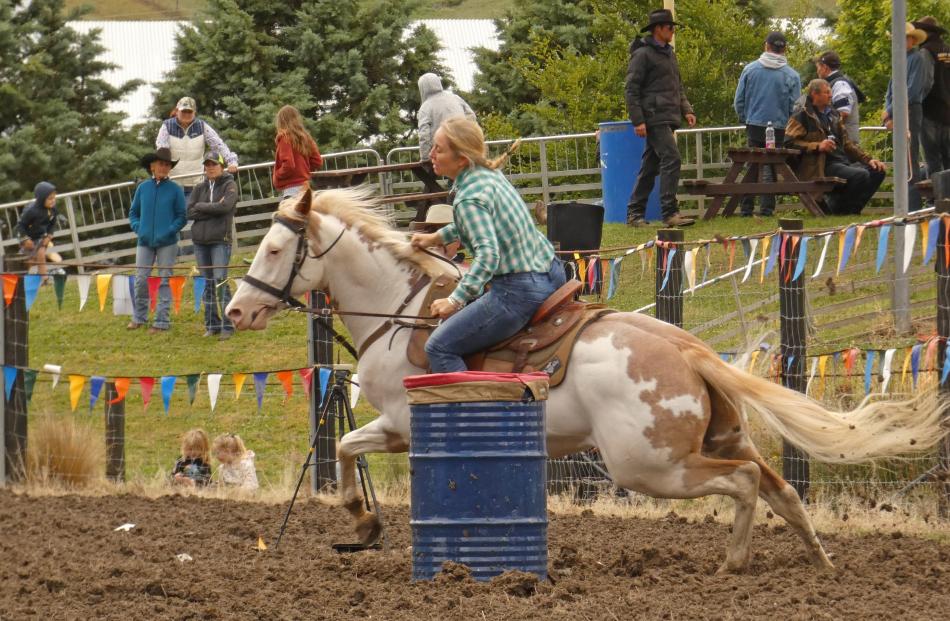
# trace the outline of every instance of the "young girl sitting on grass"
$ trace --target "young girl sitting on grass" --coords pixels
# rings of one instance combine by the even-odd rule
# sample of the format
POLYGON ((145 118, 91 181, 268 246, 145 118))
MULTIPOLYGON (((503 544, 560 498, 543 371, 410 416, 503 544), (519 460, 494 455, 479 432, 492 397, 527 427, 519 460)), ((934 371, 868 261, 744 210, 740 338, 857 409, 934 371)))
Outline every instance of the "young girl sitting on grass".
POLYGON ((223 485, 237 487, 248 490, 256 490, 259 486, 255 466, 255 453, 247 449, 239 436, 232 433, 226 433, 216 437, 213 444, 213 448, 216 459, 220 462, 219 473, 219 482, 223 485))
POLYGON ((208 484, 211 477, 209 439, 207 433, 201 428, 191 430, 182 435, 181 448, 181 456, 176 462, 172 475, 172 483, 192 487, 202 487, 208 484))

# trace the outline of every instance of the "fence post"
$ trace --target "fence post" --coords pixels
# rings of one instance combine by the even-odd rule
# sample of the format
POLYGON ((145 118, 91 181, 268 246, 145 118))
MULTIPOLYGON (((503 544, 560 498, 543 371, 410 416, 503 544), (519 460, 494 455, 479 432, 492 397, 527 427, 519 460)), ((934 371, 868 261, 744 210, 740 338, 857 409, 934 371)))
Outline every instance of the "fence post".
MULTIPOLYGON (((937 277, 937 332, 939 336, 937 355, 937 369, 942 371, 947 353, 947 340, 950 336, 950 268, 942 251, 937 251, 935 265, 937 277)), ((950 171, 943 171, 934 176, 933 180, 936 215, 950 214, 950 171)), ((944 478, 942 484, 937 483, 944 489, 938 491, 938 502, 939 512, 942 517, 950 516, 950 480, 944 478)), ((945 437, 939 448, 938 469, 945 473, 950 472, 950 437, 945 437)), ((937 249, 943 249, 950 231, 950 219, 941 216, 938 232, 937 249)), ((950 397, 950 382, 943 382, 938 389, 944 398, 950 397)))
POLYGON ((542 139, 539 143, 540 152, 539 152, 541 172, 541 188, 542 198, 545 204, 550 203, 550 193, 549 189, 550 183, 548 167, 546 141, 542 139))
POLYGON ((84 273, 84 268, 82 264, 83 260, 82 252, 78 235, 77 222, 76 220, 72 197, 66 197, 66 212, 70 229, 70 236, 73 248, 74 260, 79 264, 77 270, 80 274, 84 273))
MULTIPOLYGON (((806 328, 804 282, 804 272, 794 279, 798 258, 797 245, 792 245, 793 237, 798 236, 799 242, 804 223, 801 219, 779 219, 780 231, 778 243, 785 246, 779 248, 779 255, 785 257, 776 273, 779 279, 781 376, 783 386, 804 393, 806 389, 805 367, 806 347, 806 328)), ((809 459, 807 455, 783 439, 783 476, 796 490, 800 498, 804 500, 810 484, 809 459)))
MULTIPOLYGON (((5 472, 8 481, 19 482, 25 474, 27 443, 27 426, 28 418, 25 389, 25 381, 23 372, 18 372, 8 400, 4 404, 4 420, 5 472)), ((28 365, 28 337, 29 333, 28 316, 25 305, 24 282, 22 277, 18 279, 12 302, 5 309, 3 326, 4 334, 3 342, 4 364, 19 369, 25 369, 28 365)), ((5 258, 4 272, 22 275, 26 272, 27 265, 22 257, 10 255, 5 258)))
POLYGON ((125 482, 125 398, 115 403, 110 403, 119 396, 114 382, 107 382, 105 386, 105 400, 104 407, 105 425, 106 477, 111 481, 117 483, 125 482))
MULTIPOLYGON (((320 390, 319 369, 315 369, 311 377, 311 395, 309 407, 310 433, 310 445, 317 437, 316 452, 313 457, 314 463, 311 470, 311 490, 315 493, 334 486, 336 482, 336 444, 334 416, 327 416, 325 420, 320 420, 323 398, 320 390)), ((333 337, 328 327, 332 328, 332 316, 311 314, 308 323, 309 364, 313 367, 320 365, 331 365, 333 361, 333 337)), ((329 309, 324 293, 319 291, 310 291, 310 309, 329 309)))
POLYGON ((683 229, 658 229, 657 234, 656 269, 655 300, 655 314, 656 318, 678 327, 682 327, 683 321, 683 248, 675 245, 667 246, 660 242, 682 242, 685 238, 683 229))

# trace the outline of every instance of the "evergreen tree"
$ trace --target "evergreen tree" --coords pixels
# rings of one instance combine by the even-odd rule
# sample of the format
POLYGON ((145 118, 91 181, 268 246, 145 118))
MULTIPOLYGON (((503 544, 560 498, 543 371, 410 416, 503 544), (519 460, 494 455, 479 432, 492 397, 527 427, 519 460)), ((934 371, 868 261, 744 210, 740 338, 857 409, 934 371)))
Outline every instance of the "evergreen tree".
POLYGON ((110 111, 109 107, 137 87, 138 82, 129 82, 117 88, 111 86, 100 76, 114 66, 99 60, 104 49, 98 41, 99 32, 81 34, 66 26, 66 21, 79 18, 83 11, 64 12, 64 0, 33 0, 26 5, 0 0, 0 165, 0 202, 31 197, 34 185, 41 180, 50 180, 63 192, 129 178, 137 167, 137 157, 142 149, 131 130, 123 126, 124 114, 110 111))

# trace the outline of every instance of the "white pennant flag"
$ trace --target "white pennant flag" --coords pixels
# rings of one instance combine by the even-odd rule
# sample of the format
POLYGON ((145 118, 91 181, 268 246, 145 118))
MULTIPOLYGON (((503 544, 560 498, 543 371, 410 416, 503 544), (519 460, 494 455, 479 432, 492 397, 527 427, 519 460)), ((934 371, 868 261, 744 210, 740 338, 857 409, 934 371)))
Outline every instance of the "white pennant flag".
POLYGON ((805 394, 807 395, 809 391, 812 381, 816 373, 819 357, 814 357, 812 363, 808 380, 806 384, 805 394))
POLYGON ((756 252, 759 243, 759 239, 750 239, 750 249, 748 261, 744 275, 741 282, 744 283, 749 277, 755 260, 756 252))
POLYGON ((826 234, 824 243, 817 266, 812 278, 817 277, 821 271, 825 260, 830 241, 832 236, 826 234))
POLYGON ((684 262, 683 269, 686 275, 689 290, 693 289, 695 285, 695 278, 694 261, 695 257, 692 251, 687 251, 684 255, 684 262))
POLYGON ((207 385, 208 387, 211 410, 213 412, 215 408, 221 382, 222 374, 209 374, 207 377, 207 385))
POLYGON ((893 358, 895 354, 895 348, 886 350, 882 364, 882 376, 881 393, 886 394, 887 389, 891 375, 891 367, 893 358))
POLYGON ((79 287, 80 301, 80 305, 79 310, 81 311, 86 303, 87 302, 89 290, 91 282, 91 275, 77 275, 77 282, 79 287))
POLYGON ((60 378, 62 367, 59 365, 48 364, 44 364, 43 370, 52 374, 52 385, 51 389, 55 389, 56 386, 60 378))
POLYGON ((351 383, 350 406, 355 409, 359 398, 360 392, 359 379, 358 374, 354 373, 351 379, 351 383))
POLYGON ((130 277, 126 275, 114 275, 112 278, 112 287, 113 311, 114 315, 133 315, 133 303, 129 288, 129 283, 130 277))
POLYGON ((906 273, 910 263, 914 249, 914 245, 916 237, 917 226, 913 224, 907 224, 904 228, 904 251, 902 272, 906 273))

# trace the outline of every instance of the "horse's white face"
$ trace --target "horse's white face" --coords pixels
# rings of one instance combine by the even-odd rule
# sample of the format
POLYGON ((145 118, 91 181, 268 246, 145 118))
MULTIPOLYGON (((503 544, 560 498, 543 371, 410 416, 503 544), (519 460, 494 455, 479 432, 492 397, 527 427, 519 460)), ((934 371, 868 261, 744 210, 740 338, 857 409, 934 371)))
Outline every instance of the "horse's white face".
MULTIPOLYGON (((248 271, 248 275, 278 290, 283 290, 291 277, 294 265, 298 258, 297 253, 299 237, 289 228, 275 221, 263 239, 248 271)), ((258 330, 264 329, 272 316, 287 306, 275 296, 243 280, 225 311, 237 330, 251 329, 258 330)), ((325 288, 323 262, 310 260, 304 262, 290 289, 290 296, 295 297, 309 290, 325 288)), ((296 206, 299 216, 309 217, 311 194, 308 190, 302 194, 296 206)), ((308 243, 304 250, 308 255, 313 253, 308 243)))

